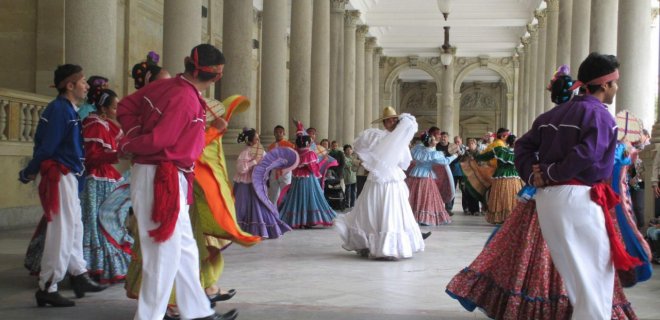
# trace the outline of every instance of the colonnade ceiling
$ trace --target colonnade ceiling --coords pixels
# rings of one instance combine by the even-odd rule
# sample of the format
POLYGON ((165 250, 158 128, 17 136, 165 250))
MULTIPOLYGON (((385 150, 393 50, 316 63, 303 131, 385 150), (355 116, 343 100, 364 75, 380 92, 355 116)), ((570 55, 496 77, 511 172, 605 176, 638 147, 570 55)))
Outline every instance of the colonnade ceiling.
POLYGON ((515 49, 520 44, 520 37, 524 35, 526 24, 532 22, 532 12, 541 5, 542 0, 368 0, 350 0, 350 7, 361 11, 361 21, 369 27, 369 33, 378 38, 378 45, 383 48, 383 54, 387 56, 405 56, 416 55, 422 57, 438 56, 444 40, 444 26, 451 26, 449 44, 457 49, 456 55, 460 57, 474 57, 486 55, 492 57, 510 57, 514 55, 515 49), (442 10, 449 13, 447 21, 443 19, 442 10))

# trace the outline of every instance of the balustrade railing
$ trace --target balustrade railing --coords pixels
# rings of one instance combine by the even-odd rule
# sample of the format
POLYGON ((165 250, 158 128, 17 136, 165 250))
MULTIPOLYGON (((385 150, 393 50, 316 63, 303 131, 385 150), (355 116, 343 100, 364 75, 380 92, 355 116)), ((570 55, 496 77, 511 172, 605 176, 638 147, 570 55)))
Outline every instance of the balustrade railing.
POLYGON ((32 142, 34 138, 35 133, 41 114, 53 97, 9 89, 0 88, 0 141, 25 142, 32 142))

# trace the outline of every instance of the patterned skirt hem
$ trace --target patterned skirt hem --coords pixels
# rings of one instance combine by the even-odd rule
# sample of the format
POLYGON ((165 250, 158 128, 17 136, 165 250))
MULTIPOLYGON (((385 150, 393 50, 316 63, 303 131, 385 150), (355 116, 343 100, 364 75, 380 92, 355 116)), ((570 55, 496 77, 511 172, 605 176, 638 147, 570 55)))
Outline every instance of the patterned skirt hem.
POLYGON ((447 286, 446 293, 458 301, 466 310, 471 311, 478 307, 489 317, 499 319, 517 318, 522 319, 569 319, 572 313, 572 309, 566 295, 541 297, 530 296, 523 292, 517 292, 500 286, 494 279, 473 270, 466 268, 459 273, 447 286))
MULTIPOLYGON (((569 301, 567 295, 543 296, 531 296, 524 292, 517 292, 503 287, 492 278, 469 268, 465 268, 456 276, 452 280, 445 291, 449 296, 457 300, 466 310, 471 312, 478 308, 491 318, 496 319, 544 319, 548 320, 563 319, 570 319, 573 311, 569 301)), ((629 302, 617 298, 615 294, 612 310, 612 320, 633 320, 638 319, 629 302)))
POLYGON ((450 216, 445 212, 414 212, 415 218, 419 224, 427 226, 435 226, 444 225, 452 223, 450 216))

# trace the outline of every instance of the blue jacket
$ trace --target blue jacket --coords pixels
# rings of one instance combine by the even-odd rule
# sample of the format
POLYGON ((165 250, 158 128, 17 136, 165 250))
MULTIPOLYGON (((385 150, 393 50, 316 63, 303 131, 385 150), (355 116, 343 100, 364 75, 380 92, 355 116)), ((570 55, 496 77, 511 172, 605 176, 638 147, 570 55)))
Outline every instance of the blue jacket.
POLYGON ((22 171, 26 175, 35 175, 39 172, 41 163, 46 160, 50 159, 54 160, 70 169, 73 174, 82 175, 84 169, 83 160, 84 162, 83 142, 81 121, 74 105, 68 100, 62 96, 59 96, 50 103, 42 113, 36 130, 34 142, 33 157, 26 168, 22 171))

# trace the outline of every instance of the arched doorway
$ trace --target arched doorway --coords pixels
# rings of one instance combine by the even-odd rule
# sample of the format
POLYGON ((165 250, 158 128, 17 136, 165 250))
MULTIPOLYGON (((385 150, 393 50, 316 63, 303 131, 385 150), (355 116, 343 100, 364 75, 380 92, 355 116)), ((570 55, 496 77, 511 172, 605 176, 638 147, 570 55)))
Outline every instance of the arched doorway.
POLYGON ((428 62, 423 60, 419 60, 414 57, 406 58, 389 58, 400 60, 390 62, 398 62, 386 76, 383 91, 383 102, 384 106, 392 106, 400 113, 405 112, 414 115, 417 119, 420 129, 429 127, 437 124, 438 110, 440 110, 441 84, 441 78, 439 73, 435 66, 428 62))
POLYGON ((464 138, 475 137, 481 137, 485 132, 494 131, 501 127, 508 127, 513 130, 514 119, 513 100, 513 82, 507 67, 510 61, 504 61, 504 66, 483 60, 467 64, 460 70, 455 78, 454 87, 455 122, 458 126, 458 134, 464 138))

